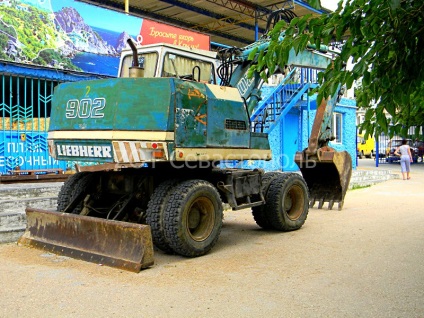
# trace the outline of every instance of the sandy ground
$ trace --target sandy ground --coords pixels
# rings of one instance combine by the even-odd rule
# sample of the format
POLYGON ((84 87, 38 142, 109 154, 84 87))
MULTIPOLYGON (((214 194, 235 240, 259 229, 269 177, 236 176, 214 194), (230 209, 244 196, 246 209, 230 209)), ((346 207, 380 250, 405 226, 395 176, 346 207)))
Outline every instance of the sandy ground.
MULTIPOLYGON (((0 317, 255 317, 424 317, 424 166, 414 169, 411 180, 392 180, 370 187, 348 191, 343 211, 311 209, 305 225, 298 231, 286 233, 262 231, 254 222, 249 210, 226 213, 221 237, 216 246, 208 255, 193 259, 171 256, 156 251, 154 266, 137 274, 45 253, 41 251, 11 244, 0 245, 0 317)), ((394 164, 394 172, 400 168, 394 164)))

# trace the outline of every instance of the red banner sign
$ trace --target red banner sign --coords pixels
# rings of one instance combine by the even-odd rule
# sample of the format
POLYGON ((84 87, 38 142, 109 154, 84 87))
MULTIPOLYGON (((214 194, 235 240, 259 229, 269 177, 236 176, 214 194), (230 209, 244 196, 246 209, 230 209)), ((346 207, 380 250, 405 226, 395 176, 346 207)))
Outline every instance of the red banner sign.
POLYGON ((163 24, 149 20, 143 18, 142 26, 138 40, 139 44, 145 45, 149 44, 160 43, 166 43, 178 45, 192 48, 208 50, 210 49, 210 36, 191 31, 163 24))

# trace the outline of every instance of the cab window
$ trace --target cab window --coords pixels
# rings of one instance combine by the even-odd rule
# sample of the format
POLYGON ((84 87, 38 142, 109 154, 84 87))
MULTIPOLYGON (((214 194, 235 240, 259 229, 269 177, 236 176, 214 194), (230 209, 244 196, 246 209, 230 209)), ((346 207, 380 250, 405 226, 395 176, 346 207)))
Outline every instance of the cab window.
MULTIPOLYGON (((144 77, 154 77, 157 64, 158 56, 159 55, 155 52, 150 52, 152 53, 146 53, 138 54, 138 58, 139 66, 144 68, 144 77)), ((128 55, 126 56, 125 56, 122 62, 121 72, 120 77, 129 77, 129 68, 133 66, 134 65, 133 60, 133 55, 128 55)))
POLYGON ((213 72, 213 64, 208 62, 190 58, 171 53, 167 53, 165 56, 162 77, 176 77, 182 79, 193 80, 202 82, 207 83, 214 83, 213 72))

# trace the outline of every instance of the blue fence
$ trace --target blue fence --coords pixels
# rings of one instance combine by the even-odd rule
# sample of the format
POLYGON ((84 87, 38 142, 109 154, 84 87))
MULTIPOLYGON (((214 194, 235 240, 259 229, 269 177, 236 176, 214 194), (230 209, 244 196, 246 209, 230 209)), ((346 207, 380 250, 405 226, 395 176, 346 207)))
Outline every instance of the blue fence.
POLYGON ((47 132, 32 132, 4 131, 0 133, 0 168, 1 174, 7 174, 11 171, 19 168, 21 170, 42 170, 59 168, 65 170, 66 168, 66 162, 60 162, 54 159, 48 154, 47 137, 47 132))
POLYGON ((32 170, 55 169, 57 168, 66 169, 66 162, 58 162, 48 155, 47 134, 51 105, 51 100, 54 88, 60 82, 36 78, 8 75, 2 74, 0 80, 0 174, 10 174, 12 170, 32 170))
POLYGON ((12 170, 31 170, 64 169, 72 164, 55 160, 49 156, 47 140, 47 133, 49 125, 52 98, 55 87, 62 82, 86 80, 100 78, 105 76, 75 72, 62 72, 51 69, 39 67, 35 68, 6 63, 1 63, 0 68, 0 174, 10 174, 12 170))

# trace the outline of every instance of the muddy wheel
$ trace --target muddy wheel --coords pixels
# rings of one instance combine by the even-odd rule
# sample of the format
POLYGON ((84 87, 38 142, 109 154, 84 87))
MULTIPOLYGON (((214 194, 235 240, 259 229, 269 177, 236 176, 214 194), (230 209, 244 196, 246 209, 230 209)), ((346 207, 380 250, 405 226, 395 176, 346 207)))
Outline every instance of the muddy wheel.
POLYGON ((221 232, 223 211, 222 203, 218 191, 209 182, 202 180, 188 180, 180 183, 174 187, 172 192, 169 196, 164 213, 164 226, 166 238, 174 252, 184 256, 193 257, 204 255, 215 245, 221 232))
POLYGON ((173 179, 162 182, 154 191, 149 201, 147 210, 146 211, 146 222, 151 228, 153 242, 156 247, 167 253, 172 253, 173 251, 165 237, 163 223, 163 218, 165 206, 168 200, 172 188, 176 185, 178 181, 173 179))
POLYGON ((62 212, 63 212, 70 202, 72 197, 75 190, 75 186, 79 180, 83 177, 89 173, 86 172, 82 172, 71 175, 66 181, 65 181, 60 190, 58 195, 57 204, 57 211, 62 212))
POLYGON ((302 227, 307 217, 309 207, 308 200, 308 188, 302 176, 296 173, 287 173, 289 174, 284 174, 272 180, 267 194, 265 207, 268 220, 274 229, 282 231, 289 231, 296 230, 302 227))
MULTIPOLYGON (((264 229, 271 229, 273 228, 268 219, 265 210, 265 205, 260 205, 262 206, 257 206, 252 208, 252 212, 254 219, 258 226, 259 226, 264 229)), ((282 174, 281 172, 268 172, 263 175, 262 180, 262 190, 265 197, 266 199, 267 195, 267 191, 268 192, 271 181, 279 176, 283 175, 282 174)))

